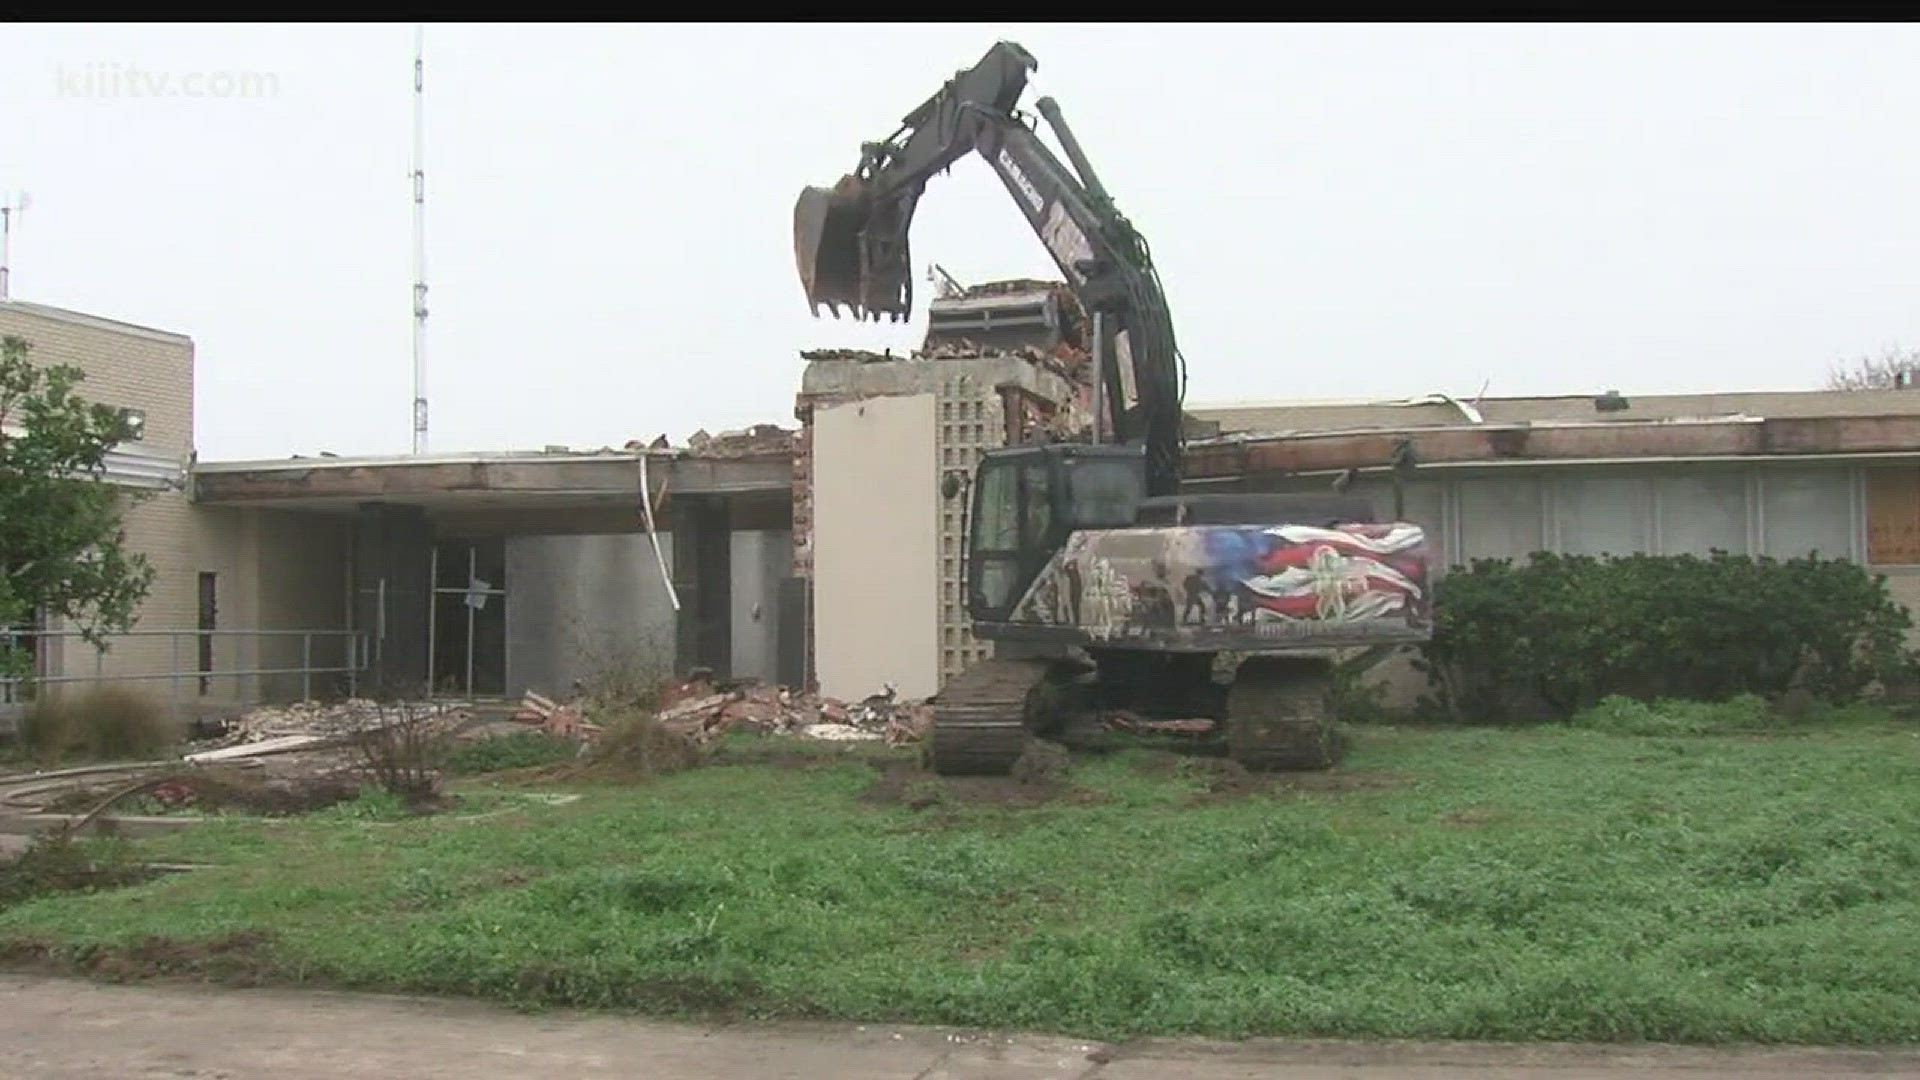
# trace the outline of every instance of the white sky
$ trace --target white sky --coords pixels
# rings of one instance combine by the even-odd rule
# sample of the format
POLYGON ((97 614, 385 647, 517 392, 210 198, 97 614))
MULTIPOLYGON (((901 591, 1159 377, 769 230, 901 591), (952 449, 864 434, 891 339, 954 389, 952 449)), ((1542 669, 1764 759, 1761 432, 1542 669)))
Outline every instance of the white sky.
MULTIPOLYGON (((789 424, 804 346, 913 347, 925 321, 883 328, 809 317, 792 264, 791 207, 802 185, 830 183, 906 112, 1002 36, 1025 44, 1041 62, 1027 98, 1057 97, 1116 198, 1153 245, 1191 371, 1189 401, 1491 393, 1814 388, 1834 360, 1920 339, 1920 27, 1908 25, 977 26, 438 26, 427 29, 431 448, 587 447, 771 421, 789 424)), ((0 191, 27 190, 34 201, 15 230, 13 296, 189 333, 198 342, 198 433, 203 458, 403 452, 409 444, 411 25, 379 26, 11 26, 0 39, 0 191), (114 96, 99 76, 117 71, 165 75, 270 73, 278 94, 253 98, 114 96)), ((936 260, 963 281, 1054 273, 1045 253, 984 163, 969 158, 930 184, 913 232, 916 275, 936 260)))

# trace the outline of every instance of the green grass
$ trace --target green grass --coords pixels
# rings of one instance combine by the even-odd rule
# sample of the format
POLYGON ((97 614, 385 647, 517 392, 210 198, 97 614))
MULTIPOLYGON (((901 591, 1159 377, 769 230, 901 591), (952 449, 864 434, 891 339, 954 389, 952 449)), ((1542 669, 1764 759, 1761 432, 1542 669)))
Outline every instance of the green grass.
POLYGON ((698 769, 635 785, 585 785, 567 806, 513 808, 480 820, 359 820, 346 813, 271 827, 224 821, 143 845, 149 857, 217 865, 117 891, 37 898, 0 913, 0 955, 31 941, 72 962, 143 941, 265 940, 256 964, 277 981, 467 994, 522 1003, 1043 1029, 1103 1038, 1166 1034, 1873 1043, 1920 1041, 1920 727, 1855 718, 1792 734, 1627 736, 1563 726, 1524 731, 1362 728, 1349 763, 1332 776, 1236 801, 1201 803, 1203 770, 1144 775, 1137 753, 1078 763, 1079 797, 1028 810, 984 809, 950 797, 920 811, 862 802, 879 750, 815 750, 813 767, 745 763, 698 769))
POLYGON ((444 767, 453 775, 464 776, 550 765, 573 760, 579 756, 580 743, 544 733, 530 731, 483 739, 455 746, 447 756, 444 767))

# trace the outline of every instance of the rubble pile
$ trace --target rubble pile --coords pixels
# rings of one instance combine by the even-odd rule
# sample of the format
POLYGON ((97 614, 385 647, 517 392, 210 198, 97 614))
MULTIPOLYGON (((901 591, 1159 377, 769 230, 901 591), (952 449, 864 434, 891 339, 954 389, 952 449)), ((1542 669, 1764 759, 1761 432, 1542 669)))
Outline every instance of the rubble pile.
MULTIPOLYGON (((702 429, 689 436, 687 444, 680 452, 690 456, 709 459, 732 459, 775 456, 791 453, 796 432, 778 425, 762 423, 746 429, 728 430, 714 436, 702 429)), ((668 451, 673 449, 671 441, 664 433, 648 442, 639 439, 629 440, 623 448, 628 452, 645 450, 668 451)))
MULTIPOLYGON (((656 718, 663 728, 701 745, 736 730, 829 741, 883 740, 890 745, 910 744, 923 738, 931 722, 931 706, 920 702, 901 702, 892 687, 856 703, 782 687, 757 684, 722 688, 703 676, 667 688, 656 718)), ((605 729, 586 715, 580 703, 560 704, 529 691, 513 719, 559 736, 593 742, 605 729)))
POLYGON ((966 338, 949 338, 929 344, 914 352, 913 358, 925 360, 953 360, 1007 358, 1020 359, 1048 371, 1076 385, 1090 384, 1092 378, 1090 355, 1076 346, 1063 343, 1050 350, 1031 345, 1005 346, 985 345, 966 338))
POLYGON ((710 435, 703 430, 695 432, 688 440, 687 451, 692 455, 705 458, 736 458, 770 456, 791 453, 794 435, 793 431, 774 424, 762 423, 747 429, 724 431, 717 435, 710 435))
POLYGON ((962 288, 959 295, 963 299, 975 299, 1040 292, 1053 292, 1063 289, 1062 283, 1056 280, 1018 278, 984 282, 962 288))
POLYGON ((875 352, 870 350, 849 348, 824 348, 820 349, 804 350, 799 353, 802 359, 810 361, 856 361, 864 363, 887 362, 906 358, 893 355, 891 351, 875 352))
POLYGON ((236 746, 296 736, 331 738, 351 735, 407 719, 416 720, 431 717, 455 721, 466 716, 464 708, 448 703, 383 703, 357 698, 334 702, 308 701, 285 705, 257 707, 224 722, 223 733, 203 744, 210 748, 236 746))

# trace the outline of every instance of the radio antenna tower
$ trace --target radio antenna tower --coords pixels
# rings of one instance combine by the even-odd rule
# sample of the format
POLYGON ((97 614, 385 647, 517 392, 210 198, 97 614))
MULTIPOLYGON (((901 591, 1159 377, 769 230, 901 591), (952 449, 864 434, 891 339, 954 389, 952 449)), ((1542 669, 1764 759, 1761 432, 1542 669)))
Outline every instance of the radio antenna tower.
POLYGON ((10 255, 11 232, 14 214, 22 213, 28 208, 30 201, 25 192, 0 197, 0 300, 9 299, 10 255))
POLYGON ((417 455, 426 452, 428 444, 428 404, 426 386, 426 323, 428 312, 426 301, 428 287, 426 280, 424 149, 424 27, 417 25, 415 54, 413 66, 413 144, 411 176, 413 205, 412 218, 414 266, 412 356, 413 363, 412 452, 417 455))

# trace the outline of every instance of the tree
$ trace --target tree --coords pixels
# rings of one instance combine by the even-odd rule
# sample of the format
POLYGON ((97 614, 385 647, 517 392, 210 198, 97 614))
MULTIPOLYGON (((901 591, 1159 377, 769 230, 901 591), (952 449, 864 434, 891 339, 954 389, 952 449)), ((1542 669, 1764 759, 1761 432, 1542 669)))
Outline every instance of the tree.
POLYGON ((1828 389, 1849 391, 1906 388, 1914 388, 1920 377, 1920 349, 1894 345, 1886 347, 1879 356, 1863 356, 1847 364, 1838 364, 1829 372, 1828 389))
MULTIPOLYGON (((84 377, 79 368, 63 365, 37 367, 28 360, 29 344, 17 336, 0 337, 0 627, 23 625, 38 611, 67 619, 96 648, 105 648, 105 636, 130 628, 135 610, 150 588, 155 573, 144 556, 126 551, 121 514, 140 496, 107 484, 103 477, 107 452, 133 434, 131 418, 124 410, 83 400, 74 390, 84 377)), ((0 666, 17 669, 24 657, 0 641, 0 666)))

